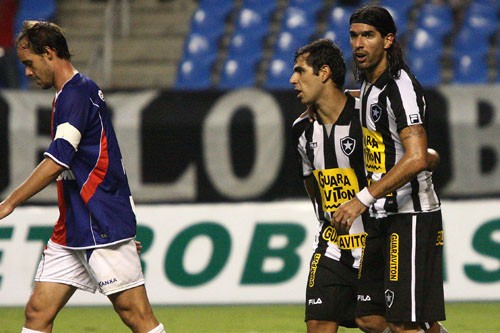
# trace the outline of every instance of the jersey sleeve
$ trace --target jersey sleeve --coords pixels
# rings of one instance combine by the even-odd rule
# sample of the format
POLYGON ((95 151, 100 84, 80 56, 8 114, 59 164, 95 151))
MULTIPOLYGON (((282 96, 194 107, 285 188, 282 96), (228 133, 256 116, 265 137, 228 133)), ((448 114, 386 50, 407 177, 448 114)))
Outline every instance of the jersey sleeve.
POLYGON ((397 126, 397 130, 400 131, 406 127, 414 125, 423 125, 423 112, 424 106, 422 93, 418 91, 418 87, 415 86, 410 78, 402 78, 395 81, 395 84, 390 86, 388 92, 388 96, 390 107, 393 112, 397 126))
POLYGON ((45 154, 45 156, 52 158, 55 162, 70 169, 72 160, 78 149, 83 132, 84 133, 87 123, 90 98, 85 92, 85 89, 74 89, 74 87, 69 87, 61 92, 56 101, 55 109, 53 118, 54 134, 53 140, 45 154))
POLYGON ((292 128, 293 142, 296 154, 297 165, 299 169, 300 176, 305 177, 309 177, 312 173, 313 167, 311 162, 307 156, 306 149, 306 145, 307 143, 304 134, 305 127, 308 123, 308 119, 305 118, 303 119, 298 118, 294 123, 292 128))

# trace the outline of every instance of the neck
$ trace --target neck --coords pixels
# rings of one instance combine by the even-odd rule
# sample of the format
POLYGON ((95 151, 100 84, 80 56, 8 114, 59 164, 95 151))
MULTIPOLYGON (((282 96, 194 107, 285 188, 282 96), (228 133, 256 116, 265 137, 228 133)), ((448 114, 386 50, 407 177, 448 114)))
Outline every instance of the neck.
POLYGON ((334 124, 342 112, 347 100, 347 96, 340 90, 335 88, 321 100, 316 104, 316 108, 319 116, 323 124, 334 124))
POLYGON ((381 75, 385 72, 388 67, 388 64, 387 57, 383 57, 382 59, 375 67, 370 69, 365 72, 366 79, 372 84, 376 82, 381 75))
POLYGON ((70 61, 66 60, 60 60, 60 64, 57 65, 55 73, 54 88, 59 92, 62 88, 64 84, 68 81, 78 72, 73 66, 70 61))

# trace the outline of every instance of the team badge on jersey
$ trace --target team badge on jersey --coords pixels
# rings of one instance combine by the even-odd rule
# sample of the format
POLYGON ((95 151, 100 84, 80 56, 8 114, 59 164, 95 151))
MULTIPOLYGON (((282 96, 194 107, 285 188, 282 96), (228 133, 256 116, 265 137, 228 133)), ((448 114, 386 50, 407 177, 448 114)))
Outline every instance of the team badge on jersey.
POLYGON ((386 304, 388 308, 391 308, 392 305, 394 300, 394 292, 388 289, 385 292, 385 298, 386 304))
POLYGON ((370 115, 373 121, 376 122, 380 119, 382 112, 382 108, 377 104, 372 104, 370 107, 370 115))
POLYGON ((356 144, 356 140, 348 136, 343 138, 340 141, 341 148, 344 154, 348 156, 354 151, 356 144))

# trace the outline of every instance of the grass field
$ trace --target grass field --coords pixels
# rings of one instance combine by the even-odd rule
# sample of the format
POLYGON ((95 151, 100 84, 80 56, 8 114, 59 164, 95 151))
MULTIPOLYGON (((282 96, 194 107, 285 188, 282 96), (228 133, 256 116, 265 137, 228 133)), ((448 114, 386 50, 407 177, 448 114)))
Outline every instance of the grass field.
MULTIPOLYGON (((168 333, 305 333, 305 325, 303 321, 303 305, 263 305, 237 306, 155 306, 155 314, 166 326, 168 333)), ((500 333, 500 302, 473 303, 448 303, 446 307, 447 313, 447 320, 444 324, 450 333, 500 333)), ((122 333, 129 332, 123 325, 110 307, 66 307, 60 314, 55 323, 54 333, 122 333)), ((0 333, 12 333, 19 332, 23 322, 23 308, 0 307, 0 333)), ((356 329, 340 329, 341 333, 361 332, 356 329)))

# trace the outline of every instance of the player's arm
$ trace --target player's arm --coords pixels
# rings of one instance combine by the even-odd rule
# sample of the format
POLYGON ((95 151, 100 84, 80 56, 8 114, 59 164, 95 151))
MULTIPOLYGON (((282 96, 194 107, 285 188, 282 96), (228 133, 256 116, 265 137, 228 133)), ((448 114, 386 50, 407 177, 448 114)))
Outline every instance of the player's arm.
POLYGON ((403 128, 399 133, 405 152, 403 156, 399 162, 377 182, 373 183, 368 187, 363 189, 357 194, 355 198, 340 206, 333 216, 333 224, 342 229, 348 230, 355 218, 362 214, 375 200, 384 196, 394 191, 410 181, 419 173, 428 168, 427 137, 424 128, 420 125, 414 125, 403 128))
POLYGON ((18 187, 11 193, 7 197, 4 201, 0 202, 0 219, 1 219, 9 215, 14 209, 50 184, 65 168, 56 163, 51 159, 46 157, 33 171, 29 177, 18 187))
POLYGON ((422 125, 414 125, 403 128, 400 132, 400 137, 405 153, 399 162, 377 182, 368 187, 369 193, 376 199, 384 196, 396 190, 405 184, 409 182, 422 171, 427 169, 429 164, 428 160, 427 143, 427 135, 422 125))

